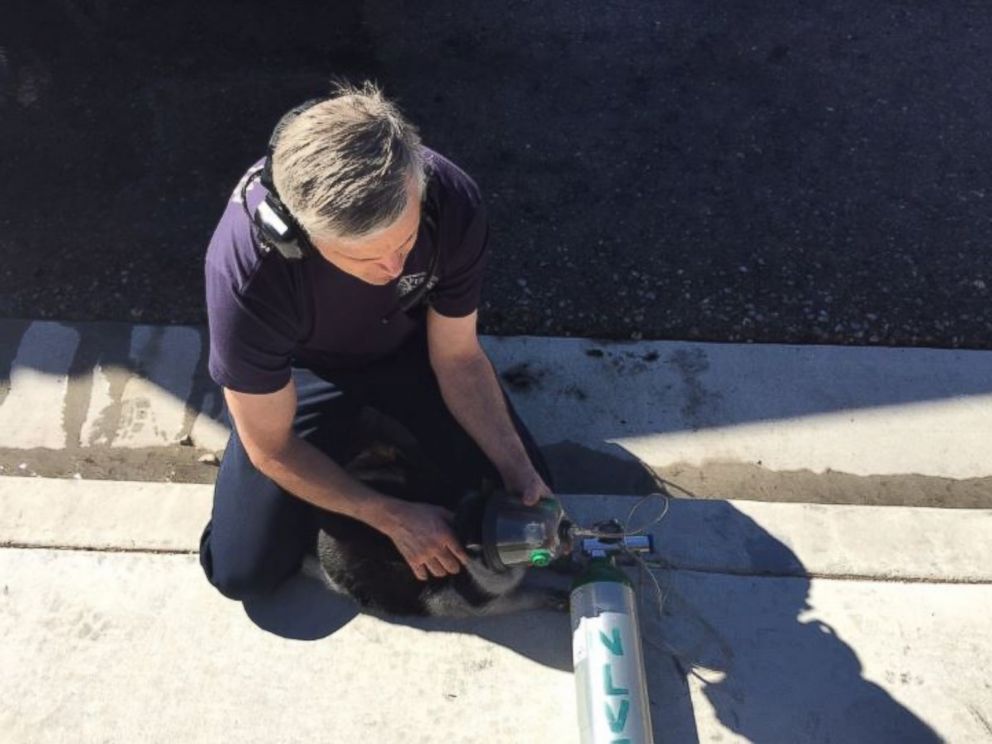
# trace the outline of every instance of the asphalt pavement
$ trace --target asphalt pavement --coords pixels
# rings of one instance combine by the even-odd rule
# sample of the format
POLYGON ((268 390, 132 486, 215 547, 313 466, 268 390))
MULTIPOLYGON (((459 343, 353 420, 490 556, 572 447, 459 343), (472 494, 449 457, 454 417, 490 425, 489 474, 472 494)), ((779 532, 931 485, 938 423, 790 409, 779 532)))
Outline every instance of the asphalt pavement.
POLYGON ((7 10, 0 34, 0 317, 202 323, 202 254, 227 196, 244 168, 261 154, 272 125, 285 108, 325 90, 330 75, 376 78, 420 126, 426 142, 449 155, 477 178, 493 211, 493 257, 481 314, 486 333, 591 337, 992 348, 992 275, 988 265, 992 99, 985 61, 992 51, 992 7, 983 2, 700 2, 430 3, 371 0, 361 3, 105 3, 41 0, 7 10))

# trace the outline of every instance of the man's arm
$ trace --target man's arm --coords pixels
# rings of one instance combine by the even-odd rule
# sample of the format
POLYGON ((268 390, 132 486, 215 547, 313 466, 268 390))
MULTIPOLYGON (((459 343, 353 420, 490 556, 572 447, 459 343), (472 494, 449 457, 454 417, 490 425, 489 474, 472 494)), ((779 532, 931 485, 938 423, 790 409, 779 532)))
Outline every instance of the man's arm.
POLYGON ((244 448, 254 466, 288 492, 325 510, 343 514, 368 524, 391 538, 418 578, 426 580, 428 571, 436 576, 458 572, 458 562, 466 563, 468 559, 447 524, 448 514, 441 508, 428 505, 415 505, 381 494, 352 477, 332 459, 312 445, 296 436, 291 427, 297 404, 295 384, 291 380, 283 389, 269 394, 246 394, 224 389, 225 398, 244 448))
POLYGON ((525 504, 535 504, 541 496, 550 495, 550 490, 536 471, 513 424, 499 383, 492 365, 481 346, 477 334, 477 313, 459 318, 446 317, 429 308, 427 324, 430 361, 445 402, 452 414, 499 470, 507 489, 520 494, 525 504))

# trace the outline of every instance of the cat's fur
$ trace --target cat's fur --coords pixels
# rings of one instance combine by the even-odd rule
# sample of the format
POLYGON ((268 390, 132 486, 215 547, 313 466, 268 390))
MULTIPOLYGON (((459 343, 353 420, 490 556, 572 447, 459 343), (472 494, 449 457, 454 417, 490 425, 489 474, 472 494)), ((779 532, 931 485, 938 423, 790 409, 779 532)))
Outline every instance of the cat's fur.
MULTIPOLYGON (((389 537, 365 524, 341 515, 323 512, 313 554, 305 563, 304 572, 317 575, 331 590, 350 596, 367 611, 395 615, 466 617, 488 615, 531 609, 567 610, 569 593, 561 587, 538 586, 522 583, 528 569, 516 566, 502 573, 487 568, 478 551, 469 551, 470 562, 456 574, 440 578, 430 576, 426 582, 418 580, 389 537)), ((451 493, 437 476, 433 477, 397 447, 379 442, 364 450, 347 468, 351 474, 381 492, 397 498, 441 505, 457 513, 454 531, 464 543, 479 543, 478 520, 484 496, 451 493)))

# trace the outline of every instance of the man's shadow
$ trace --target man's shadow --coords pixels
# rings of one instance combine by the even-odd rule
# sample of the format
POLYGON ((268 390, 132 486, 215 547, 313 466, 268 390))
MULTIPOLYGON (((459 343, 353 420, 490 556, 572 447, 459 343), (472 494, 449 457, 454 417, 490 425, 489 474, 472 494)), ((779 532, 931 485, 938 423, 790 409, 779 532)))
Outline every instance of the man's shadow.
MULTIPOLYGON (((687 506, 705 508, 705 519, 695 522, 721 539, 742 544, 752 564, 747 576, 684 569, 700 541, 686 533, 687 522, 678 523, 683 510, 677 509, 653 529, 657 561, 669 567, 653 571, 666 598, 659 618, 655 591, 649 575, 640 576, 637 566, 626 569, 639 588, 641 622, 653 726, 656 742, 699 742, 690 686, 704 697, 723 726, 747 740, 757 742, 935 742, 941 740, 931 728, 877 685, 863 678, 857 654, 827 623, 803 617, 817 610, 808 603, 810 584, 795 553, 727 502, 690 502, 687 506)), ((571 629, 568 615, 548 612, 529 612, 471 620, 391 617, 383 620, 424 630, 473 634, 554 669, 571 671, 571 629)), ((263 629, 289 639, 318 640, 334 633, 359 615, 359 608, 349 599, 333 595, 318 581, 297 575, 269 597, 244 604, 248 616, 263 629)), ((624 514, 595 514, 595 499, 565 496, 566 507, 581 523, 624 514)), ((530 581, 545 579, 534 569, 530 581)))
MULTIPOLYGON (((649 663, 674 664, 705 698, 722 725, 750 742, 940 742, 940 738, 927 724, 878 685, 864 678, 857 652, 841 638, 809 601, 811 583, 799 559, 790 549, 729 502, 686 503, 701 515, 694 525, 712 532, 717 541, 737 544, 751 565, 737 575, 712 570, 684 570, 705 561, 692 561, 692 555, 704 552, 698 535, 685 534, 686 520, 663 523, 656 536, 659 554, 677 567, 656 573, 665 592, 664 613, 644 611, 641 630, 648 644, 649 663)), ((653 705, 656 739, 676 742, 697 740, 680 736, 665 737, 666 731, 687 731, 679 710, 653 705)), ((647 601, 654 588, 646 585, 641 596, 647 601)))

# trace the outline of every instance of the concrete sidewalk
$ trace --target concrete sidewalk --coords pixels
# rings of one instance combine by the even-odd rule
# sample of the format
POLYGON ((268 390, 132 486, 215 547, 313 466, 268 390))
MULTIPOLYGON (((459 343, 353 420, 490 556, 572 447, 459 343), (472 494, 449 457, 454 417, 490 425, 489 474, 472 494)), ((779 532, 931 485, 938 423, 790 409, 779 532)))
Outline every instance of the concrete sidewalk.
MULTIPOLYGON (((209 486, 117 483, 0 479, 0 640, 0 740, 13 742, 346 741, 577 742, 567 618, 541 612, 472 621, 390 622, 362 615, 303 578, 289 582, 275 598, 245 606, 225 600, 206 584, 192 551, 209 506, 209 486)), ((668 595, 662 620, 645 611, 644 626, 656 741, 859 742, 992 741, 992 698, 984 671, 992 660, 987 618, 992 610, 992 513, 985 511, 678 501, 653 532, 668 570, 656 572, 668 595), (678 663, 664 645, 679 650, 678 663)), ((605 516, 625 517, 634 500, 628 497, 565 496, 567 509, 582 521, 605 516)), ((645 503, 634 522, 656 510, 645 503)))
MULTIPOLYGON (((570 484, 598 477, 602 494, 629 484, 621 467, 640 461, 709 500, 674 500, 667 518, 652 529, 658 548, 656 574, 665 590, 664 616, 644 606, 652 714, 658 741, 857 742, 992 741, 992 693, 983 673, 992 661, 987 621, 992 609, 992 352, 645 342, 618 344, 579 339, 488 338, 483 341, 515 404, 570 484), (839 471, 846 479, 821 501, 847 504, 764 503, 812 500, 839 471), (955 510, 853 505, 863 502, 968 506, 955 510), (741 500, 742 493, 760 493, 763 501, 741 500)), ((575 742, 575 708, 567 618, 540 612, 472 621, 390 622, 363 615, 303 577, 290 581, 277 596, 244 606, 226 600, 205 583, 194 552, 210 507, 210 485, 155 482, 185 478, 209 482, 216 471, 196 458, 222 448, 228 432, 219 422, 220 398, 205 373, 205 336, 201 328, 0 321, 0 700, 0 742, 340 741, 575 742)), ((581 522, 628 515, 630 496, 563 496, 569 511, 581 522)), ((659 506, 646 503, 632 523, 641 525, 659 506)), ((642 576, 642 598, 652 600, 650 579, 642 576)))

